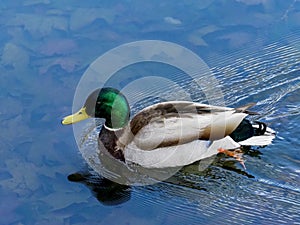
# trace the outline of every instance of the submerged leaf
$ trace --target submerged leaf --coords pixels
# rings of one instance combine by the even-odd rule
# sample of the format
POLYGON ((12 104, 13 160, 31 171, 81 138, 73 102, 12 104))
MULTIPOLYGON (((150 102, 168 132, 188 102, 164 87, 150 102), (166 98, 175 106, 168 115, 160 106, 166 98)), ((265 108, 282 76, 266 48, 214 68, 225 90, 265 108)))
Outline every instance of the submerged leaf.
POLYGON ((44 44, 40 47, 40 53, 41 53, 47 56, 51 56, 55 54, 62 55, 69 54, 70 52, 74 52, 75 49, 77 49, 77 45, 75 41, 70 39, 53 39, 44 44))
POLYGON ((21 69, 27 66, 29 62, 29 58, 28 54, 22 47, 18 46, 13 43, 7 43, 4 48, 3 53, 1 59, 1 61, 4 65, 11 66, 16 69, 21 69))
POLYGON ((182 25, 182 21, 178 19, 171 17, 165 17, 164 20, 166 23, 174 25, 182 25))
POLYGON ((79 65, 80 65, 80 61, 78 59, 70 57, 60 57, 62 58, 46 59, 37 62, 40 66, 39 72, 41 73, 39 74, 44 74, 48 72, 49 69, 53 66, 59 66, 64 70, 69 73, 74 72, 79 65))
POLYGON ((98 8, 94 8, 86 9, 83 8, 75 10, 71 17, 70 24, 71 30, 77 30, 83 28, 83 27, 88 25, 97 19, 104 19, 107 23, 111 24, 114 20, 117 14, 117 12, 113 10, 109 9, 98 8))
POLYGON ((61 16, 47 16, 41 15, 27 14, 19 13, 21 14, 16 14, 16 15, 10 22, 9 20, 7 25, 12 26, 20 26, 22 27, 35 37, 39 38, 47 35, 51 33, 53 29, 61 30, 66 31, 68 28, 68 24, 67 19, 61 16))

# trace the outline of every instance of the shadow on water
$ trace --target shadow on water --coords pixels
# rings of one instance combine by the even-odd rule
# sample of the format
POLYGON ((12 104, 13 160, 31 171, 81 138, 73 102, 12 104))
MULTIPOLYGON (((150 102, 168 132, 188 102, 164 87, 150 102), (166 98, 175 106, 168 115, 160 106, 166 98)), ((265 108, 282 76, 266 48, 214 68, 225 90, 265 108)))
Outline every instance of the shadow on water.
MULTIPOLYGON (((255 178, 254 176, 238 166, 237 165, 237 161, 223 154, 219 154, 215 157, 213 157, 213 162, 209 159, 203 159, 201 163, 210 163, 210 166, 204 170, 199 170, 199 162, 196 162, 190 165, 184 167, 173 176, 164 181, 158 183, 161 185, 171 185, 174 187, 189 188, 198 191, 210 192, 211 191, 204 186, 200 186, 198 181, 203 180, 208 178, 214 180, 222 179, 216 172, 216 168, 223 169, 248 178, 255 178), (189 179, 192 177, 197 179, 189 179)), ((102 204, 109 206, 122 204, 130 200, 133 186, 120 184, 110 180, 100 175, 91 169, 87 169, 84 171, 80 171, 69 175, 68 180, 72 182, 81 183, 91 190, 96 199, 102 204)), ((253 157, 259 157, 262 153, 258 150, 249 147, 242 149, 244 153, 253 157)), ((152 184, 145 188, 148 190, 158 185, 156 184, 152 184)), ((144 187, 138 187, 139 189, 144 187)))
POLYGON ((114 205, 118 205, 130 200, 131 194, 131 190, 130 186, 118 184, 105 178, 91 172, 79 172, 68 175, 68 180, 72 182, 79 182, 83 184, 89 188, 97 199, 100 202, 104 205, 108 205, 109 206, 114 205))

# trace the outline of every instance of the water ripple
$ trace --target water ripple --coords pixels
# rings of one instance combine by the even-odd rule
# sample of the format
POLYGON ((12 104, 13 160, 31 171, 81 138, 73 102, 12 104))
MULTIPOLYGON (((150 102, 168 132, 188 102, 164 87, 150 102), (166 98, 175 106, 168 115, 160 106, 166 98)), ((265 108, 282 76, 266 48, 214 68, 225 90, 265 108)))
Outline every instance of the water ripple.
POLYGON ((210 177, 198 177, 198 180, 194 180, 194 187, 190 186, 186 187, 184 182, 179 185, 172 183, 162 183, 151 186, 135 188, 135 197, 140 204, 139 207, 146 208, 150 205, 154 205, 160 212, 161 216, 170 216, 176 218, 175 224, 182 224, 183 219, 187 224, 195 224, 199 223, 199 218, 204 218, 208 224, 212 224, 216 222, 223 224, 255 224, 258 222, 261 224, 268 224, 280 221, 280 224, 289 224, 300 219, 297 213, 300 202, 297 191, 287 188, 285 192, 282 191, 282 187, 263 179, 251 180, 240 177, 235 174, 225 171, 224 180, 210 177), (207 190, 199 190, 199 186, 206 187, 207 190), (228 179, 234 182, 230 183, 228 179), (196 222, 194 218, 198 218, 196 222))

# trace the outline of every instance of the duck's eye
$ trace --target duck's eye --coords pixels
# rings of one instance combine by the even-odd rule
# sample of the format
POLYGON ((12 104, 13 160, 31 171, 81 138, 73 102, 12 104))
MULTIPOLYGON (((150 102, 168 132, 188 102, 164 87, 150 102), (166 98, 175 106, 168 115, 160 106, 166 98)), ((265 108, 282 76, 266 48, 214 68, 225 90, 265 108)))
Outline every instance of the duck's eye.
POLYGON ((83 113, 81 112, 77 113, 80 115, 83 113))

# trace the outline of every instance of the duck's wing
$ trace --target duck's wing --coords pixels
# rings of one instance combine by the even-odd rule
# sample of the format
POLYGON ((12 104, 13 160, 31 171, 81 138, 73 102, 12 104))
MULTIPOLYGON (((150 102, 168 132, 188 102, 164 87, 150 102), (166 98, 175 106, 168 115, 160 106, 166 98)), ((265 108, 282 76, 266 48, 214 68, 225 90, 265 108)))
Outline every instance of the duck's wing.
POLYGON ((222 138, 233 132, 240 123, 248 114, 244 112, 253 105, 242 108, 236 108, 220 107, 184 101, 173 101, 171 102, 165 102, 156 104, 146 108, 141 111, 133 118, 128 126, 120 137, 117 144, 120 149, 126 150, 126 146, 132 145, 141 150, 154 150, 159 148, 182 145, 197 140, 217 140, 222 138))

